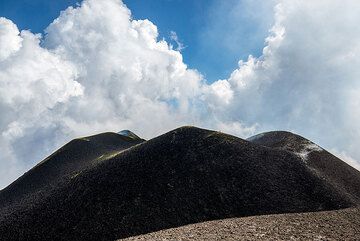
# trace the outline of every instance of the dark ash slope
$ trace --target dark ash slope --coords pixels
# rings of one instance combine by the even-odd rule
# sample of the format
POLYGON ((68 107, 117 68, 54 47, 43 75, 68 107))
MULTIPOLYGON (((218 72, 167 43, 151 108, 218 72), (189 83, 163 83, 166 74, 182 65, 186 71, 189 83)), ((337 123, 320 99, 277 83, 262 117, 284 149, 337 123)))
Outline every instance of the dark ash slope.
POLYGON ((312 142, 300 136, 290 132, 280 131, 273 131, 260 134, 250 138, 248 140, 254 143, 277 149, 290 151, 291 152, 302 157, 307 166, 313 170, 317 174, 333 185, 340 192, 345 193, 356 203, 360 204, 360 172, 341 160, 312 142))
MULTIPOLYGON (((92 164, 69 178, 64 178, 60 185, 52 190, 51 195, 47 195, 32 205, 20 205, 12 212, 5 216, 0 212, 0 231, 2 240, 111 240, 202 221, 226 218, 266 214, 330 210, 354 206, 355 202, 349 199, 348 195, 321 178, 299 157, 290 152, 263 146, 221 133, 195 128, 183 127, 121 152, 111 152, 97 159, 90 156, 85 159, 92 164)), ((19 203, 26 203, 26 195, 19 203)), ((53 173, 58 172, 54 163, 53 173)), ((25 185, 20 178, 18 185, 25 185)), ((8 192, 12 192, 13 187, 9 186, 8 192)), ((7 205, 7 209, 11 209, 13 205, 7 205)), ((57 163, 65 161, 60 158, 57 163)))
POLYGON ((25 205, 34 205, 39 199, 43 199, 51 193, 53 189, 56 189, 62 185, 62 183, 68 184, 68 180, 77 175, 83 171, 99 162, 101 155, 108 155, 111 153, 120 151, 145 141, 141 139, 132 138, 113 133, 105 133, 97 135, 76 139, 71 141, 41 162, 10 185, 6 188, 0 191, 0 211, 2 215, 13 211, 18 205, 21 211, 25 205))

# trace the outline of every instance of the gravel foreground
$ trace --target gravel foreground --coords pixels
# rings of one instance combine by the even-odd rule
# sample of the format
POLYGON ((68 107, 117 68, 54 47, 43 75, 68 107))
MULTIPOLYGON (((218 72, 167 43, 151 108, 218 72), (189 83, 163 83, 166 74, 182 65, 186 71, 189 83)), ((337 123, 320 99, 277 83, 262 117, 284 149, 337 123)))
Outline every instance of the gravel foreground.
POLYGON ((356 208, 342 210, 308 213, 269 215, 227 219, 194 224, 160 231, 143 235, 128 238, 123 240, 131 241, 150 240, 160 240, 164 241, 171 240, 179 240, 183 241, 188 240, 360 240, 360 210, 356 208))

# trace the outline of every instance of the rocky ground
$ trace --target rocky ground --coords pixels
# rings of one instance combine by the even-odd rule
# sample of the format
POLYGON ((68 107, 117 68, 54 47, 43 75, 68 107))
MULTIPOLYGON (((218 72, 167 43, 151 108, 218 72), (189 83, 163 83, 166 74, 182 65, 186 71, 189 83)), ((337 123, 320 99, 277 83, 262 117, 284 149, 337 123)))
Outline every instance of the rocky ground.
POLYGON ((227 219, 199 223, 161 231, 129 238, 123 240, 131 241, 152 240, 160 240, 164 241, 173 240, 189 241, 204 240, 360 240, 360 213, 358 208, 333 211, 318 212, 310 213, 288 214, 269 215, 227 219))

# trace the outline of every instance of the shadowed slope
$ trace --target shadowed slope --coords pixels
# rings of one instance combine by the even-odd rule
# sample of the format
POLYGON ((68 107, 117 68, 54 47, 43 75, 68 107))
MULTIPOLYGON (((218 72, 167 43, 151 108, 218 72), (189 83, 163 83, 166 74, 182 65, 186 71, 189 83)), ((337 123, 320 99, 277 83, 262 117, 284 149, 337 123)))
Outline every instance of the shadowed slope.
POLYGON ((310 168, 321 177, 326 179, 330 183, 337 188, 339 192, 345 193, 356 203, 360 204, 360 172, 341 160, 312 142, 300 136, 289 132, 281 131, 265 132, 247 139, 251 142, 272 148, 289 151, 301 157, 308 166, 310 168))
POLYGON ((121 151, 144 141, 139 138, 131 138, 113 133, 103 133, 101 134, 77 139, 73 140, 45 159, 6 188, 0 191, 0 210, 8 207, 11 203, 13 207, 15 203, 20 202, 24 205, 34 204, 37 199, 41 199, 48 195, 53 188, 58 188, 62 182, 66 181, 70 178, 74 177, 86 169, 99 162, 102 156, 121 151))
POLYGON ((233 217, 278 213, 330 210, 348 207, 354 205, 345 195, 317 176, 298 156, 286 151, 268 148, 225 134, 196 128, 184 127, 175 130, 114 155, 109 155, 64 183, 36 205, 25 206, 5 218, 0 219, 0 232, 5 240, 24 240, 30 237, 39 240, 111 240, 201 221, 233 217))

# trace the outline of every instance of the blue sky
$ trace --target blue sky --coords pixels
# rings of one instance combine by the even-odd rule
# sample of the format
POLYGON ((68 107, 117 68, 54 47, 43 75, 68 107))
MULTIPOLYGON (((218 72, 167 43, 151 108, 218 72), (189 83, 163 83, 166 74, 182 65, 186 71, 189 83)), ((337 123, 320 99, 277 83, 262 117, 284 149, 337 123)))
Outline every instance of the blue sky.
MULTIPOLYGON (((260 6, 257 1, 231 0, 226 1, 218 0, 156 0, 152 1, 140 0, 124 0, 125 4, 129 7, 135 19, 150 19, 158 28, 160 38, 164 38, 176 47, 176 43, 169 39, 171 31, 175 31, 185 47, 182 51, 184 62, 191 68, 197 69, 204 75, 208 82, 226 78, 236 68, 239 59, 246 59, 249 54, 260 56, 264 44, 264 40, 272 23, 271 18, 272 6, 271 1, 260 6)), ((59 16, 60 11, 65 9, 69 6, 76 6, 79 1, 71 0, 0 0, 0 15, 12 20, 21 30, 30 29, 36 33, 41 33, 53 20, 59 16)))
POLYGON ((30 29, 34 32, 41 32, 59 15, 60 11, 72 5, 75 6, 77 1, 71 0, 7 0, 0 0, 0 16, 10 19, 17 24, 20 29, 30 29))

